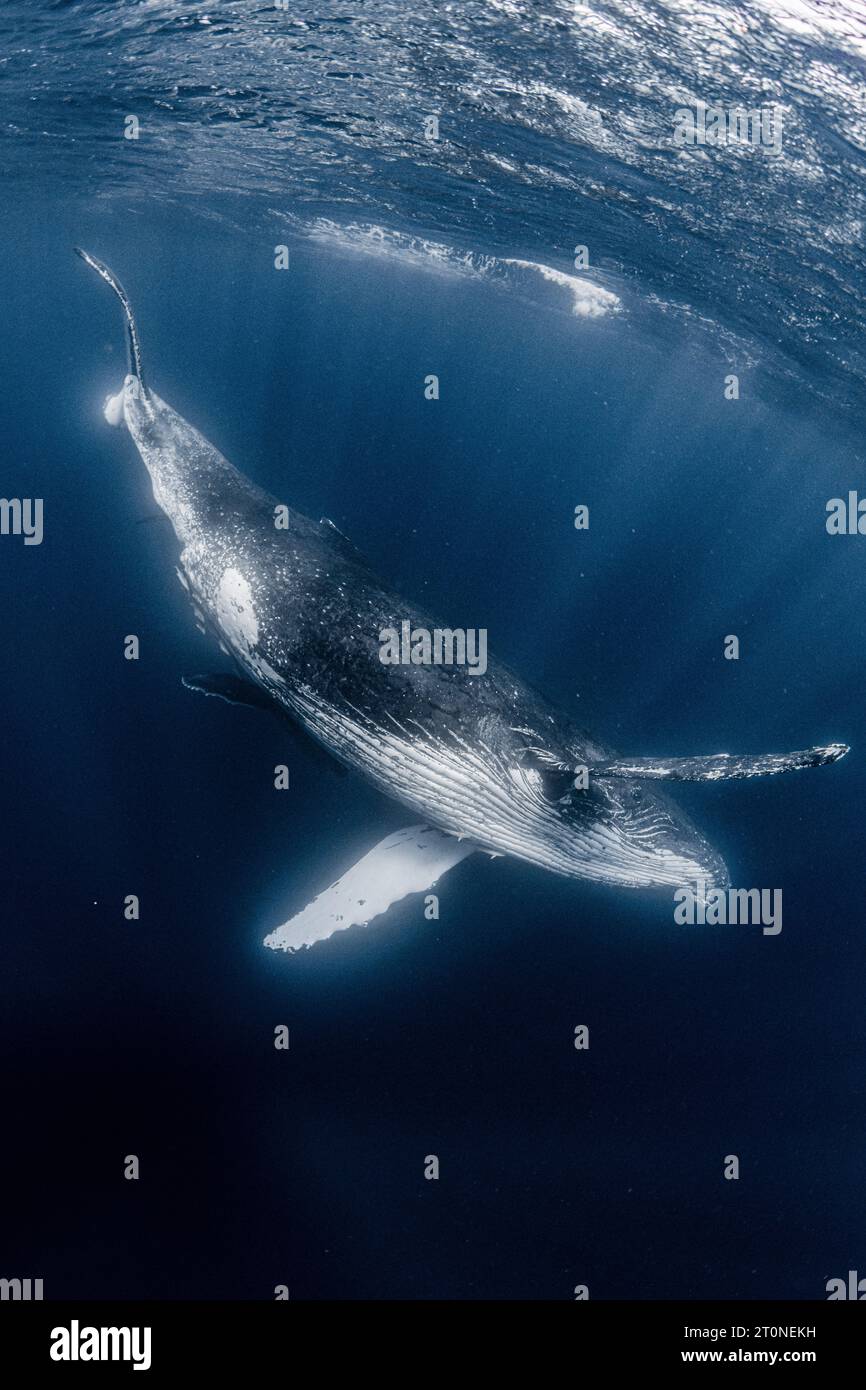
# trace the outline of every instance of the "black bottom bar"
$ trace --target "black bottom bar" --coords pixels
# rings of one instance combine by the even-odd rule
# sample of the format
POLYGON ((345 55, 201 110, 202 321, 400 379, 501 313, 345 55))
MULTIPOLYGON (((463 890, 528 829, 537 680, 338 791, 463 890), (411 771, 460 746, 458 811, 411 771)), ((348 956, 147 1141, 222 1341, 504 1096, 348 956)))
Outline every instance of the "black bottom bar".
POLYGON ((438 1360, 447 1371, 466 1359, 468 1333, 477 1357, 494 1362, 520 1354, 536 1358, 536 1372, 557 1351, 566 1353, 574 1370, 591 1364, 610 1371, 668 1372, 669 1368, 708 1365, 810 1366, 822 1373, 860 1365, 866 1324, 866 1312, 833 1302, 735 1303, 578 1302, 567 1305, 468 1303, 286 1303, 117 1302, 7 1302, 0 1305, 0 1375, 10 1384, 9 1371, 46 1373, 57 1379, 83 1375, 98 1379, 107 1367, 113 1376, 138 1374, 141 1381, 212 1372, 221 1376, 270 1367, 281 1370, 289 1382, 316 1364, 327 1373, 344 1357, 353 1376, 388 1366, 429 1381, 438 1360), (497 1324, 495 1309, 506 1311, 507 1323, 497 1324), (451 1347, 448 1334, 452 1328, 461 1340, 451 1347), (543 1343, 538 1342, 539 1316, 543 1316, 543 1343), (523 1307, 535 1310, 524 1322, 523 1307))

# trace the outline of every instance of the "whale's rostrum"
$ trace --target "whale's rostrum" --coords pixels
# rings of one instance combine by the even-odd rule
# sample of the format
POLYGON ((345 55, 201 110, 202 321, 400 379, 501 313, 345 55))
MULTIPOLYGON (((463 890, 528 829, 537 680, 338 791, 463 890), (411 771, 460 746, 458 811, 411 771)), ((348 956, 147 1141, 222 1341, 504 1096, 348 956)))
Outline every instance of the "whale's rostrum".
POLYGON ((180 547, 179 573, 200 622, 232 656, 242 677, 189 680, 191 688, 256 705, 270 705, 348 767, 357 771, 411 812, 414 824, 382 841, 313 902, 265 939, 270 947, 293 950, 354 924, 369 922, 407 893, 422 891, 475 850, 511 856, 571 877, 631 887, 729 884, 724 862, 675 803, 651 784, 655 781, 711 781, 771 774, 837 760, 848 750, 842 743, 784 755, 625 759, 586 733, 493 657, 482 676, 460 667, 382 664, 378 634, 410 618, 414 627, 434 628, 432 618, 388 589, 332 523, 313 521, 279 503, 282 524, 276 525, 277 500, 248 480, 144 382, 140 340, 128 298, 111 271, 88 252, 78 253, 117 293, 126 316, 129 366, 121 391, 106 404, 107 419, 125 423, 150 476, 155 500, 173 525, 180 547), (577 774, 588 769, 585 788, 577 774), (253 687, 244 701, 243 682, 253 687))

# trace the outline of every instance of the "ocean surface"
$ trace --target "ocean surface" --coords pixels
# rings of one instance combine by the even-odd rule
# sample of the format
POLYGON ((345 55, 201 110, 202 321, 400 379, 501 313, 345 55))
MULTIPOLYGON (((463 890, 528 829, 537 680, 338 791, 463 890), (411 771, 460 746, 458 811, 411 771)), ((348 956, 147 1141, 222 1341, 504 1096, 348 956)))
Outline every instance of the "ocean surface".
POLYGON ((866 1268, 866 1092, 864 866, 866 536, 827 534, 827 501, 866 487, 862 447, 866 367, 866 11, 856 2, 562 3, 212 3, 7 0, 0 11, 0 426, 3 497, 45 499, 42 544, 0 535, 2 591, 2 1007, 0 1276, 43 1278, 46 1298, 266 1299, 284 1284, 293 1299, 569 1299, 584 1285, 592 1299, 823 1299, 827 1280, 866 1268), (175 575, 177 547, 128 434, 107 426, 101 408, 127 370, 119 305, 72 253, 78 244, 109 263, 133 299, 152 385, 247 475, 311 518, 330 517, 396 590, 457 626, 487 628, 491 649, 607 743, 633 756, 776 752, 843 740, 853 751, 838 765, 781 778, 682 787, 676 798, 727 862, 735 886, 783 890, 784 927, 677 925, 669 893, 595 887, 507 859, 468 858, 439 883, 440 920, 426 921, 420 897, 294 957, 267 952, 261 938, 411 815, 355 776, 338 777, 266 715, 195 695, 181 677, 228 667, 213 641, 201 635, 175 575), (783 149, 674 144, 675 110, 699 103, 779 109, 783 149), (140 896, 140 920, 124 920, 126 895, 140 896), (289 791, 272 786, 279 763, 291 767, 289 791), (127 635, 139 636, 140 660, 123 659, 127 635))

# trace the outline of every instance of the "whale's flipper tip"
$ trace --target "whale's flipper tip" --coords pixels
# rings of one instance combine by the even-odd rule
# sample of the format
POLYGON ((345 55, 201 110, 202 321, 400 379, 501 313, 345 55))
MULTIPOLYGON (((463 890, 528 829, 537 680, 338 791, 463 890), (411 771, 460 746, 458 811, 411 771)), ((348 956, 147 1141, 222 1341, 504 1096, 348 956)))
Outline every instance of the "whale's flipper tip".
POLYGON ((815 765, 822 765, 835 762, 846 756, 850 751, 850 745, 843 743, 835 743, 815 749, 816 758, 815 765))

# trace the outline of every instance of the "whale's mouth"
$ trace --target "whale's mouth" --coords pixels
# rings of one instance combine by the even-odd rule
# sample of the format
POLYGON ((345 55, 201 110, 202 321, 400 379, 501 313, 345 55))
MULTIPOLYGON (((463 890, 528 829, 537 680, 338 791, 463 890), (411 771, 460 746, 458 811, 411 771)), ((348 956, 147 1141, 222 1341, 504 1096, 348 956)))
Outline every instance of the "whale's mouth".
POLYGON ((511 852, 566 876, 633 888, 675 888, 700 881, 708 890, 728 888, 731 879, 724 861, 673 800, 663 793, 624 779, 601 786, 597 784, 584 791, 573 790, 545 808, 542 814, 527 815, 523 825, 525 836, 519 836, 517 817, 509 825, 511 852))
MULTIPOLYGON (((727 890, 732 884, 727 866, 719 854, 708 848, 702 857, 693 859, 672 855, 667 861, 659 864, 658 878, 647 882, 646 887, 679 888, 690 886, 696 889, 696 897, 701 898, 715 890, 727 890)), ((650 866, 647 874, 652 874, 654 869, 650 866)), ((666 861, 664 856, 660 856, 661 861, 666 861)))
POLYGON ((640 786, 628 788, 624 795, 625 807, 614 817, 614 828, 622 847, 611 852, 611 861, 628 876, 636 862, 636 886, 678 887, 698 881, 706 885, 706 890, 729 887, 730 881, 728 868, 721 855, 713 848, 676 803, 666 796, 648 793, 640 786))
POLYGON ((621 887, 645 889, 677 888, 700 881, 708 890, 730 886, 730 878, 725 861, 666 797, 641 798, 639 813, 618 804, 624 794, 618 790, 613 797, 586 795, 586 802, 567 798, 553 805, 512 803, 504 815, 501 801, 492 817, 479 817, 467 834, 489 852, 505 853, 567 877, 621 887))
MULTIPOLYGON (((546 866, 567 876, 636 889, 669 889, 701 883, 705 892, 729 888, 731 880, 726 864, 720 856, 707 845, 701 853, 662 849, 641 851, 632 844, 612 836, 605 844, 605 836, 587 852, 584 846, 576 847, 564 862, 557 856, 547 860, 546 866)), ((538 862, 544 862, 545 856, 541 854, 538 862)))

